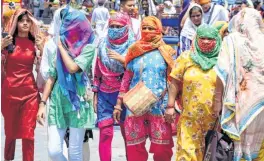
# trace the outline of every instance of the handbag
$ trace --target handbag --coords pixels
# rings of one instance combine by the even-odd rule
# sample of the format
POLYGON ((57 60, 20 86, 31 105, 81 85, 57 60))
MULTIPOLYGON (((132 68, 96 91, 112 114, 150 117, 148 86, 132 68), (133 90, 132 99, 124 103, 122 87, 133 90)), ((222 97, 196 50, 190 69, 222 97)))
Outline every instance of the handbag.
POLYGON ((218 128, 219 124, 219 120, 217 117, 213 130, 209 130, 205 138, 205 147, 206 145, 204 157, 203 161, 233 161, 234 153, 234 144, 232 140, 232 139, 229 138, 228 135, 222 132, 218 132, 216 129, 218 128))
POLYGON ((149 111, 155 103, 163 97, 166 93, 167 89, 165 89, 161 95, 161 97, 159 98, 146 86, 142 80, 143 63, 143 59, 141 62, 140 73, 140 80, 136 85, 136 86, 129 90, 123 97, 123 102, 126 108, 128 108, 135 116, 139 116, 143 115, 149 111))

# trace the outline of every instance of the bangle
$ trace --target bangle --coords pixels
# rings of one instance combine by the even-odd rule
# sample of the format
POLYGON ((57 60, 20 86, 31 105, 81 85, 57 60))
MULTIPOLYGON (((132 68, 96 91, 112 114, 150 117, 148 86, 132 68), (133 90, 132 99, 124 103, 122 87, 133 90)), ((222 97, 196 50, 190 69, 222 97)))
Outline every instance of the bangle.
POLYGON ((114 109, 121 111, 122 111, 122 109, 117 107, 118 106, 114 106, 114 109))
POLYGON ((169 105, 168 103, 167 108, 167 109, 174 108, 175 108, 175 105, 169 105))
POLYGON ((42 102, 45 106, 46 105, 46 101, 41 100, 40 103, 41 104, 42 102))

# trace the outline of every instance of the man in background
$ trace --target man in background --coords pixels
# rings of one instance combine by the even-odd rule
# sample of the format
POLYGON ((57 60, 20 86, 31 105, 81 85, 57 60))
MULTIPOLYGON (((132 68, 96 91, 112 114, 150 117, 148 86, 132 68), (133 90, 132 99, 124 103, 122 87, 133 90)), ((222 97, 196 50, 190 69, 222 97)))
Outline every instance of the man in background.
POLYGON ((93 27, 95 28, 96 35, 100 38, 106 36, 106 33, 108 32, 102 32, 105 31, 108 21, 110 17, 110 14, 108 10, 104 5, 105 4, 105 0, 98 0, 98 5, 94 10, 92 14, 91 22, 93 27))
POLYGON ((120 11, 125 13, 129 15, 131 17, 132 29, 135 35, 136 40, 139 40, 141 36, 140 35, 140 23, 141 23, 139 19, 132 18, 134 13, 135 7, 135 0, 120 0, 121 5, 120 6, 120 11))
POLYGON ((261 2, 260 1, 256 1, 252 4, 254 5, 254 9, 258 10, 259 12, 261 9, 261 2))
POLYGON ((39 18, 42 18, 42 15, 44 11, 44 5, 45 1, 43 0, 39 0, 39 16, 38 14, 39 18))
POLYGON ((224 21, 228 22, 229 20, 229 14, 227 10, 222 6, 217 4, 211 3, 211 0, 200 0, 199 3, 201 5, 204 12, 204 21, 206 24, 213 25, 215 22, 220 21, 224 21))

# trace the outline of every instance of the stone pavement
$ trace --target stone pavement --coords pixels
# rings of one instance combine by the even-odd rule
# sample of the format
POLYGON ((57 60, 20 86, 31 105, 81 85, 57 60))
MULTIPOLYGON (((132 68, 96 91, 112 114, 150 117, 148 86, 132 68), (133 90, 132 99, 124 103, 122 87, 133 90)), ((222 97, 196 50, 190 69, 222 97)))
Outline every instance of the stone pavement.
MULTIPOLYGON (((37 127, 35 131, 35 161, 49 161, 47 151, 47 132, 46 127, 42 127, 38 126, 37 127)), ((112 147, 112 161, 126 161, 125 155, 124 144, 119 127, 115 127, 114 133, 114 137, 112 147)), ((93 129, 94 135, 94 140, 90 140, 89 145, 90 143, 90 152, 91 156, 90 161, 100 161, 98 151, 98 147, 99 133, 98 129, 93 129)), ((4 143, 5 136, 4 133, 4 121, 2 116, 1 119, 1 153, 2 153, 1 157, 1 161, 3 161, 4 143)), ((17 140, 16 149, 15 161, 22 161, 22 153, 21 140, 17 140)), ((175 149, 177 148, 173 147, 174 155, 172 158, 173 161, 175 160, 175 149)), ((149 157, 148 161, 153 161, 152 156, 153 155, 149 155, 149 157)), ((147 148, 149 147, 149 143, 148 141, 146 146, 147 148)))

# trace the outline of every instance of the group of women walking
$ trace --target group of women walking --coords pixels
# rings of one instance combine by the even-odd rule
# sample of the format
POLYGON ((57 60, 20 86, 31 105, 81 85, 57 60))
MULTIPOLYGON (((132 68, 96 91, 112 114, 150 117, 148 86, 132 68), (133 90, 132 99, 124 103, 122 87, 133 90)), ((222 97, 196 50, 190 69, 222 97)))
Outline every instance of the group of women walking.
POLYGON ((148 161, 148 153, 145 144, 148 137, 151 143, 149 151, 155 161, 171 161, 173 153, 173 125, 175 121, 175 100, 181 93, 181 104, 183 109, 177 127, 177 140, 176 161, 202 161, 205 153, 205 136, 208 130, 213 129, 215 122, 219 117, 222 129, 235 142, 234 160, 260 161, 264 159, 264 128, 260 125, 264 125, 264 59, 264 50, 262 42, 264 42, 264 25, 258 12, 253 9, 246 8, 233 18, 229 25, 229 35, 223 40, 226 29, 226 23, 217 24, 215 27, 201 23, 202 9, 198 6, 194 6, 190 11, 188 22, 189 32, 183 28, 182 42, 187 42, 187 48, 182 48, 180 56, 175 60, 176 51, 162 40, 162 25, 159 19, 153 16, 145 17, 141 23, 141 38, 137 40, 131 26, 131 18, 124 13, 118 13, 109 19, 107 35, 98 45, 98 54, 96 54, 96 47, 93 43, 95 36, 90 24, 83 13, 67 5, 56 11, 51 27, 50 42, 46 44, 44 49, 44 38, 38 34, 38 23, 26 9, 18 9, 11 19, 10 24, 6 30, 10 34, 2 39, 2 52, 4 60, 2 66, 2 113, 4 117, 6 134, 4 157, 5 161, 14 160, 16 139, 22 139, 23 161, 34 161, 34 130, 37 122, 44 125, 44 119, 48 118, 48 151, 51 161, 83 161, 83 142, 86 129, 92 129, 95 125, 100 129, 99 142, 99 153, 101 161, 110 161, 112 152, 113 125, 120 125, 121 130, 126 150, 127 161, 148 161), (147 112, 136 115, 131 109, 124 105, 126 94, 137 87, 142 82, 157 99, 147 112), (46 60, 45 85, 41 99, 33 74, 33 66, 35 58, 41 59, 45 48, 52 48, 46 60), (67 128, 69 129, 69 135, 68 158, 63 153, 63 143, 67 128), (14 45, 13 51, 7 46, 14 45), (97 121, 94 117, 94 111, 97 115, 97 121), (46 108, 50 111, 46 115, 46 108), (92 71, 93 61, 95 63, 92 71))

